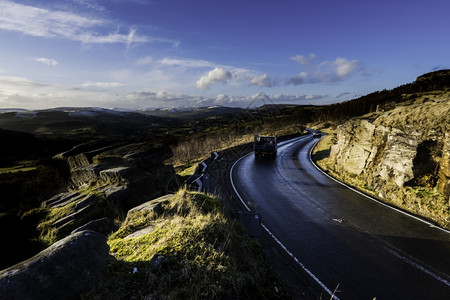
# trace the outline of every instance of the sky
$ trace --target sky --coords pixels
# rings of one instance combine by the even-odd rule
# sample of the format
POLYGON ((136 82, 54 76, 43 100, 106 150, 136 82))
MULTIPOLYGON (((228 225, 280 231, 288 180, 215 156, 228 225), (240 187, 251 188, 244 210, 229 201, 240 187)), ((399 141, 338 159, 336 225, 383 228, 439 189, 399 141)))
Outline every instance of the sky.
POLYGON ((96 107, 134 109, 213 106, 248 107, 264 104, 326 104, 345 101, 379 90, 388 89, 414 81, 416 77, 428 72, 450 68, 450 0, 409 1, 391 0, 366 1, 356 0, 153 0, 0 0, 0 108, 41 109, 59 107, 96 107))

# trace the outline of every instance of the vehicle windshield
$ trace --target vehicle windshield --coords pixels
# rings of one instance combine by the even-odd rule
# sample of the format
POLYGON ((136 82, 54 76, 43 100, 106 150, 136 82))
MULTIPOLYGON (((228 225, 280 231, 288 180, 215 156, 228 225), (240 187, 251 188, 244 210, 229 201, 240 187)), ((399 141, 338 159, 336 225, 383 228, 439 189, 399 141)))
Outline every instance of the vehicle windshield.
POLYGON ((259 144, 267 144, 274 143, 274 138, 272 137, 260 137, 258 143, 259 144))

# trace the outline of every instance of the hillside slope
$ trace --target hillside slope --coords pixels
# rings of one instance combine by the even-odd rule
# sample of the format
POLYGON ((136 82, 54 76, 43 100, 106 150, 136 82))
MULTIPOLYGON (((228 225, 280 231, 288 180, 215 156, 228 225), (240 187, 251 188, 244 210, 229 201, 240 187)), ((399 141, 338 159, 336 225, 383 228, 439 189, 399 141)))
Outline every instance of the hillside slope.
MULTIPOLYGON (((404 101, 395 103, 389 109, 376 111, 357 118, 353 118, 337 127, 334 143, 331 147, 328 158, 320 160, 319 164, 337 177, 363 189, 367 192, 385 201, 439 223, 443 227, 450 228, 450 213, 449 209, 450 185, 450 92, 444 89, 427 92, 403 95, 404 101)), ((424 78, 420 77, 416 82, 423 82, 424 78)))

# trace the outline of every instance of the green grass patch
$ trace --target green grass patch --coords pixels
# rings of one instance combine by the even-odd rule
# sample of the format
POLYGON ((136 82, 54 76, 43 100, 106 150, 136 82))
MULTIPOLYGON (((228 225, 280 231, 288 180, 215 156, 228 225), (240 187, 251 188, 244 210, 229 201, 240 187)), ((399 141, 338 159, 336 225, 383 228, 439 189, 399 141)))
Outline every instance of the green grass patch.
POLYGON ((37 226, 37 229, 39 233, 37 240, 42 244, 46 246, 49 246, 56 242, 60 237, 57 230, 52 224, 59 219, 69 215, 71 211, 76 204, 77 203, 71 203, 63 207, 50 209, 46 208, 37 209, 30 213, 37 214, 41 214, 44 216, 37 226))
MULTIPOLYGON (((111 262, 108 268, 107 277, 102 286, 84 295, 85 299, 120 299, 124 297, 133 297, 151 299, 207 299, 242 298, 251 299, 262 298, 262 295, 270 295, 274 298, 278 297, 273 287, 274 281, 265 268, 263 254, 259 245, 247 237, 242 226, 229 218, 219 200, 204 194, 182 190, 162 204, 163 212, 159 214, 138 212, 128 217, 120 229, 109 237, 110 253, 116 260, 111 262), (168 259, 167 264, 160 269, 152 269, 150 261, 159 254, 168 259), (149 226, 153 228, 146 234, 132 238, 125 238, 128 234, 149 226)), ((283 296, 280 291, 279 298, 283 296)))
POLYGON ((100 217, 107 216, 112 217, 114 213, 113 210, 115 207, 105 201, 104 193, 98 191, 98 190, 88 188, 82 191, 82 194, 91 195, 97 198, 86 211, 66 223, 62 226, 54 223, 58 221, 74 212, 74 209, 78 202, 84 200, 85 197, 61 207, 51 208, 38 208, 26 213, 24 216, 35 215, 39 215, 39 221, 36 228, 37 230, 37 234, 34 240, 45 246, 49 246, 69 234, 73 230, 80 226, 84 225, 88 222, 100 217))
POLYGON ((185 168, 184 168, 180 171, 176 173, 181 176, 183 176, 181 177, 193 175, 195 170, 197 166, 197 164, 193 164, 192 166, 185 168))
POLYGON ((8 167, 0 168, 0 174, 8 173, 25 172, 36 170, 38 166, 38 161, 32 160, 28 160, 26 161, 20 161, 15 164, 15 165, 8 167))

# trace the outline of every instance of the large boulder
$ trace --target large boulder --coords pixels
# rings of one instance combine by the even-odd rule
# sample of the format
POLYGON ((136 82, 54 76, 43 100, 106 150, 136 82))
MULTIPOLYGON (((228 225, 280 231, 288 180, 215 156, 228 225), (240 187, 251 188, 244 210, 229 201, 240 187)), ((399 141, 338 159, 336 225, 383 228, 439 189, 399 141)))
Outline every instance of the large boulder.
POLYGON ((101 281, 104 275, 109 255, 109 247, 106 242, 106 237, 99 233, 91 231, 81 231, 73 234, 61 240, 29 259, 4 270, 0 271, 0 299, 77 299, 80 294, 92 288, 101 281))

